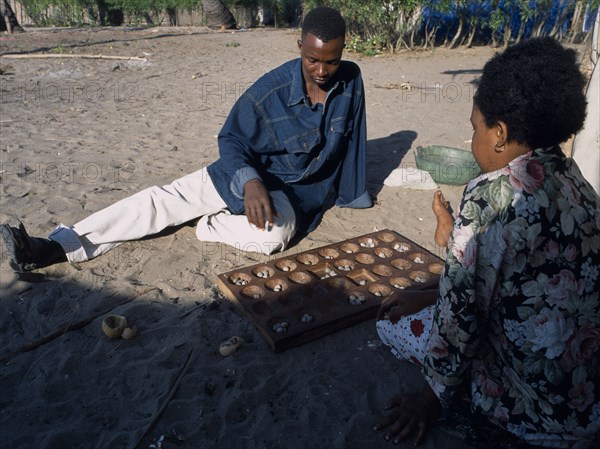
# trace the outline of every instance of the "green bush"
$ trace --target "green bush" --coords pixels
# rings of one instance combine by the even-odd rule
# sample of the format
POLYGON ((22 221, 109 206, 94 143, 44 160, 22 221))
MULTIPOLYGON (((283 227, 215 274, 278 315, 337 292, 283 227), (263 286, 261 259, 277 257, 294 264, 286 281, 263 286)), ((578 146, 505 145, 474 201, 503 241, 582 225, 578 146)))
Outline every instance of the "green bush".
POLYGON ((406 45, 410 36, 420 25, 423 1, 414 0, 391 0, 385 1, 347 0, 329 0, 325 1, 313 0, 305 0, 304 5, 305 12, 317 6, 328 6, 339 10, 346 20, 348 32, 355 43, 355 47, 359 48, 363 47, 370 53, 385 50, 395 51, 406 45))

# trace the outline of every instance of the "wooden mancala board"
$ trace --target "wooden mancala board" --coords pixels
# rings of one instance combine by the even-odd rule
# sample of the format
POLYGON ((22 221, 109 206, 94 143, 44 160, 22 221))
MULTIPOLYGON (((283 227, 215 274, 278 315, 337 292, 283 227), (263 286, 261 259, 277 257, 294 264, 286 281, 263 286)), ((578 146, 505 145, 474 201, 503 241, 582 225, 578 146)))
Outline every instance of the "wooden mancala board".
POLYGON ((273 350, 280 351, 323 336, 376 316, 381 301, 396 289, 419 289, 436 288, 444 265, 444 261, 415 243, 392 230, 382 230, 333 244, 223 273, 218 275, 218 286, 222 293, 249 319, 254 322, 273 350))

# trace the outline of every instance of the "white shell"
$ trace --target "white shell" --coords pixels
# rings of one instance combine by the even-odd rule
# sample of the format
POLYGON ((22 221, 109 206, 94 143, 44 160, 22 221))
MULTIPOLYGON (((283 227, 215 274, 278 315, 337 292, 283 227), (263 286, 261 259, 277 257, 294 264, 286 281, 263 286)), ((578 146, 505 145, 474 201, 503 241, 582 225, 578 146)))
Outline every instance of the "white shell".
POLYGON ((123 331, 121 337, 126 340, 130 340, 134 338, 137 334, 138 331, 137 326, 133 325, 135 326, 130 327, 126 327, 123 331))
POLYGON ((241 337, 237 336, 233 336, 228 339, 222 342, 219 346, 219 352, 224 358, 231 355, 238 350, 241 345, 242 345, 244 341, 241 337))

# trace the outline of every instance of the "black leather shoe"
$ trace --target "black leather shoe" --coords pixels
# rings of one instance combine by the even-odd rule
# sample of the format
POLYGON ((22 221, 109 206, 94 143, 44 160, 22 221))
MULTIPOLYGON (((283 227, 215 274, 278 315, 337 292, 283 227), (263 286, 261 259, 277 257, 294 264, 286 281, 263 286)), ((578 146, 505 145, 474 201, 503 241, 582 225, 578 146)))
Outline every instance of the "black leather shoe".
POLYGON ((43 238, 30 238, 24 226, 21 222, 18 229, 5 224, 0 225, 0 233, 4 241, 11 259, 10 264, 13 269, 18 272, 25 272, 34 270, 48 266, 57 263, 67 261, 66 255, 60 244, 51 240, 43 238))

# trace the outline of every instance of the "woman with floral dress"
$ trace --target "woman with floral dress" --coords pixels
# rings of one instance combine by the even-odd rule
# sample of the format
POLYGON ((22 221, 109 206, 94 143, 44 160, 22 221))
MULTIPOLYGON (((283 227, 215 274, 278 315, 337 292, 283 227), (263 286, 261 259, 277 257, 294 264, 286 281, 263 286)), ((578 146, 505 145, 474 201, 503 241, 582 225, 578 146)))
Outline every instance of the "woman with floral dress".
POLYGON ((576 64, 576 54, 549 38, 529 40, 506 49, 485 64, 470 118, 473 126, 472 152, 483 173, 466 186, 456 219, 452 220, 440 191, 434 195, 433 209, 438 221, 435 238, 438 244, 448 240, 448 255, 437 291, 409 292, 393 295, 382 304, 376 325, 380 336, 396 356, 418 363, 427 382, 423 392, 395 396, 385 408, 390 411, 375 427, 394 443, 416 434, 415 445, 424 439, 427 429, 467 392, 473 418, 480 417, 517 437, 518 441, 537 446, 563 448, 600 448, 600 200, 573 160, 565 157, 558 146, 581 128, 585 118, 584 79, 576 64))

